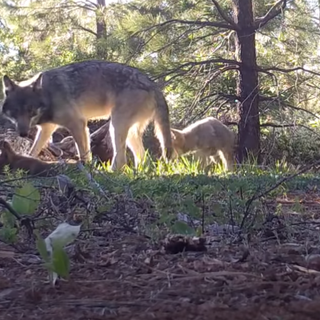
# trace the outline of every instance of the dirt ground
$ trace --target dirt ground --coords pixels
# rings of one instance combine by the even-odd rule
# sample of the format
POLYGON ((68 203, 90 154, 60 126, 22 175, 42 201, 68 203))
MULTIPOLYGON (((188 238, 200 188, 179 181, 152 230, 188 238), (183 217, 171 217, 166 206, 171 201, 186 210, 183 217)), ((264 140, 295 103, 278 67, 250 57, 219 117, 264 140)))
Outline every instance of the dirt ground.
POLYGON ((300 194, 299 198, 304 214, 299 216, 293 210, 295 201, 289 194, 287 198, 269 202, 269 207, 274 208, 276 204, 282 203, 284 215, 256 233, 248 242, 237 237, 223 235, 207 236, 206 252, 186 252, 175 254, 166 254, 160 241, 153 242, 148 238, 110 223, 88 230, 84 229, 72 248, 70 278, 66 281, 59 281, 55 287, 48 283, 47 274, 38 258, 33 241, 27 239, 15 247, 0 243, 0 319, 56 319, 60 317, 66 319, 233 319, 285 320, 297 319, 319 319, 320 309, 320 259, 319 234, 320 194, 300 194))
MULTIPOLYGON (((206 235, 206 251, 198 252, 191 251, 175 254, 166 253, 160 240, 150 239, 137 233, 135 228, 126 228, 120 223, 111 223, 108 215, 101 215, 99 223, 92 223, 88 229, 83 228, 79 237, 68 250, 71 262, 70 279, 60 280, 54 288, 48 281, 48 275, 37 253, 34 240, 22 233, 18 245, 10 245, 0 242, 0 319, 10 320, 27 319, 47 320, 56 319, 96 320, 101 319, 121 319, 144 320, 152 319, 197 320, 304 320, 319 319, 320 311, 320 254, 319 239, 320 217, 320 193, 298 193, 282 198, 268 200, 269 212, 274 213, 277 205, 282 204, 282 216, 265 224, 263 228, 241 237, 219 234, 206 235), (297 197, 300 201, 300 212, 295 211, 297 197)), ((41 210, 54 212, 52 200, 41 210)), ((113 214, 120 218, 124 214, 121 210, 113 214)), ((149 214, 141 205, 139 210, 149 214)), ((137 211, 131 203, 127 207, 137 211)), ((126 200, 121 199, 124 208, 126 200)), ((49 234, 49 229, 42 236, 49 234)))

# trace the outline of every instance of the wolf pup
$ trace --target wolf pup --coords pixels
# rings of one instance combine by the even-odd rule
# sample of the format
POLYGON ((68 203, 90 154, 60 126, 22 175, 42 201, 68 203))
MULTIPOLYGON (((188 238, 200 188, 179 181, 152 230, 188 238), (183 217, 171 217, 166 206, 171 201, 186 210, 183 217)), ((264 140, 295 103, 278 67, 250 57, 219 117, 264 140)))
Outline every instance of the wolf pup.
POLYGON ((9 166, 10 170, 14 171, 20 169, 24 170, 30 175, 37 175, 42 177, 47 176, 53 176, 58 174, 58 163, 48 163, 32 157, 20 155, 15 152, 7 141, 1 139, 0 144, 0 152, 1 150, 0 159, 0 170, 2 173, 4 168, 7 164, 9 166))
POLYGON ((88 120, 111 118, 110 133, 114 152, 112 162, 112 170, 120 169, 126 162, 126 144, 134 153, 135 167, 143 159, 145 151, 142 140, 143 133, 149 123, 154 120, 156 135, 160 142, 163 157, 169 159, 172 153, 172 145, 168 106, 162 92, 155 83, 143 73, 132 67, 122 64, 96 60, 89 60, 70 64, 45 71, 23 82, 16 83, 7 76, 2 77, 5 97, 1 113, 16 123, 17 130, 22 137, 26 136, 31 126, 39 126, 38 133, 29 154, 36 157, 59 125, 67 128, 74 138, 80 159, 86 161, 91 161, 90 138, 87 124, 88 120))
POLYGON ((218 120, 212 117, 207 117, 192 124, 183 129, 184 130, 171 129, 174 154, 175 157, 189 153, 193 153, 203 167, 209 164, 209 160, 213 160, 215 162, 214 157, 219 156, 226 171, 233 170, 233 159, 235 144, 235 133, 218 120))

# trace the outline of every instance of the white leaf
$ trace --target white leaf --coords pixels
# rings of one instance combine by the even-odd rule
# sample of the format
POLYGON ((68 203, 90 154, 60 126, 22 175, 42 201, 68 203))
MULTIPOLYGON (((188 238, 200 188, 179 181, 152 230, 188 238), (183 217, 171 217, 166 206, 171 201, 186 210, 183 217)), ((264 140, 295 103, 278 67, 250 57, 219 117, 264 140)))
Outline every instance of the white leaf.
POLYGON ((52 243, 56 240, 61 241, 63 244, 65 246, 70 243, 74 241, 78 235, 79 234, 81 225, 73 226, 65 222, 58 225, 58 226, 45 240, 46 246, 49 253, 52 253, 52 243))
MULTIPOLYGON (((74 241, 78 235, 79 234, 81 225, 73 226, 65 222, 63 223, 62 223, 44 240, 46 245, 47 250, 51 257, 52 257, 53 247, 52 249, 52 244, 57 240, 63 244, 63 246, 65 246, 74 241)), ((54 272, 50 272, 49 275, 50 280, 54 286, 58 278, 58 274, 54 272)))

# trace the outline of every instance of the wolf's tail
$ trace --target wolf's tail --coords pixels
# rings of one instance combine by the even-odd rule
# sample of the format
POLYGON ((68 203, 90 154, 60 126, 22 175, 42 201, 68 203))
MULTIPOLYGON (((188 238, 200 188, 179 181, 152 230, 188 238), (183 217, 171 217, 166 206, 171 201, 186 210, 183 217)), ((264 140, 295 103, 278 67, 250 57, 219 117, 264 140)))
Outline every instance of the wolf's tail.
POLYGON ((156 103, 157 105, 155 111, 154 124, 155 122, 155 133, 160 143, 162 151, 162 156, 166 159, 171 159, 173 151, 171 135, 170 124, 169 113, 169 109, 167 103, 163 94, 160 90, 156 90, 155 95, 156 103))

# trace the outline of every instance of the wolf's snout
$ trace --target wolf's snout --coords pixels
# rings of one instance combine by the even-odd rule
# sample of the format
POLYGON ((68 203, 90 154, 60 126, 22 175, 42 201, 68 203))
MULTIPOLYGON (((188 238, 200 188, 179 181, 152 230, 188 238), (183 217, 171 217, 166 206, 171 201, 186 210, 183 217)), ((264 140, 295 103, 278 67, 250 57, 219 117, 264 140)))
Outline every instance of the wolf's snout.
POLYGON ((23 131, 23 132, 20 131, 19 133, 20 137, 26 138, 28 136, 28 132, 23 131))
POLYGON ((29 131, 30 127, 30 121, 27 117, 27 119, 24 117, 20 117, 22 118, 17 119, 17 130, 19 134, 19 136, 24 138, 28 136, 29 131))

